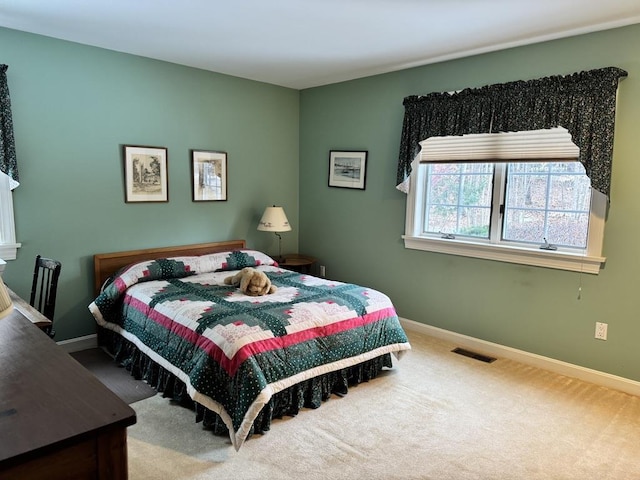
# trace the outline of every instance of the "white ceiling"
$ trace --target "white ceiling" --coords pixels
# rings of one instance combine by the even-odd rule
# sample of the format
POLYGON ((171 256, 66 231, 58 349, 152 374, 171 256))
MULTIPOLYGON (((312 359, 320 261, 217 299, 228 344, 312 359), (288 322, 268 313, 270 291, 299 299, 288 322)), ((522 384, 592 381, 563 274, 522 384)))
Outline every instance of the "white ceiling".
POLYGON ((0 0, 0 26, 171 62, 297 89, 303 89, 506 48, 632 24, 640 22, 640 0, 257 0, 0 0))

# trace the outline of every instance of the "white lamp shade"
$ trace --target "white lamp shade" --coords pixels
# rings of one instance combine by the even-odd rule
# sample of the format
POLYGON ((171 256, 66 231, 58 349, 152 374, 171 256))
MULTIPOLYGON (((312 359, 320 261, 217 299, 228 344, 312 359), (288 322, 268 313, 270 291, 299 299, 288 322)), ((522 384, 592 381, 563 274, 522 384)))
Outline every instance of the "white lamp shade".
POLYGON ((259 231, 280 232, 290 231, 291 227, 285 213, 283 208, 279 206, 272 206, 266 208, 257 228, 259 231))
POLYGON ((10 297, 8 292, 0 276, 0 319, 6 316, 12 312, 13 308, 13 304, 10 297))

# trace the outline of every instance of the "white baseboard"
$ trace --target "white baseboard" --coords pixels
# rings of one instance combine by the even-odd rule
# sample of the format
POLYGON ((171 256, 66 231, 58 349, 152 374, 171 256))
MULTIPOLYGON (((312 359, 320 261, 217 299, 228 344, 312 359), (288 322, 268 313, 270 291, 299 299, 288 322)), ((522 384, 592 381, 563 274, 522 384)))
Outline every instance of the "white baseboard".
POLYGON ((447 341, 454 344, 477 352, 495 357, 509 359, 571 377, 634 395, 640 397, 640 382, 598 371, 550 358, 494 343, 471 337, 407 319, 400 318, 403 328, 447 341))
POLYGON ((94 334, 61 341, 55 342, 68 353, 71 353, 88 349, 95 348, 98 346, 97 341, 97 334, 94 334))
MULTIPOLYGON (((403 328, 444 340, 456 345, 484 354, 500 358, 506 358, 539 368, 624 392, 640 397, 640 382, 598 371, 550 358, 494 343, 439 328, 407 319, 399 318, 403 328)), ((97 334, 56 342, 59 346, 69 353, 97 347, 97 334)))

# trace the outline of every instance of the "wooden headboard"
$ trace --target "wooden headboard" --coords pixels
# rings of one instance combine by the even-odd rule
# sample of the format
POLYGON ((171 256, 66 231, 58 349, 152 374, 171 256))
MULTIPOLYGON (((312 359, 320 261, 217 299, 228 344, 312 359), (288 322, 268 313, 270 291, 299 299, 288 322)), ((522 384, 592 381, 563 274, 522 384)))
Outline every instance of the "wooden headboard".
POLYGON ((107 279, 121 268, 127 265, 138 262, 148 260, 180 256, 196 256, 219 252, 242 249, 246 249, 246 244, 245 240, 232 240, 226 241, 167 247, 154 248, 108 253, 94 254, 94 292, 97 297, 103 284, 107 279))

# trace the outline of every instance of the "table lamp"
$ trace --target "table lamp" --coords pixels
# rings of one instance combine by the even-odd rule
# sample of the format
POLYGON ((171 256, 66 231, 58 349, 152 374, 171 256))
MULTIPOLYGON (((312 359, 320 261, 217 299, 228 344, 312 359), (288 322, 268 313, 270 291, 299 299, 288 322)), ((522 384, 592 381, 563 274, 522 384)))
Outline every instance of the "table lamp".
POLYGON ((0 276, 0 319, 6 316, 12 312, 13 308, 13 304, 10 297, 8 292, 0 276))
POLYGON ((291 231, 291 227, 289 223, 283 208, 279 206, 274 205, 266 208, 257 228, 260 231, 274 232, 279 240, 279 254, 277 259, 278 263, 282 261, 281 246, 281 237, 280 232, 291 231))

